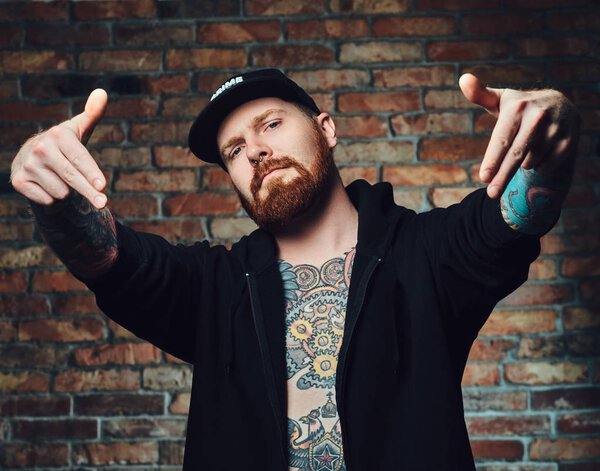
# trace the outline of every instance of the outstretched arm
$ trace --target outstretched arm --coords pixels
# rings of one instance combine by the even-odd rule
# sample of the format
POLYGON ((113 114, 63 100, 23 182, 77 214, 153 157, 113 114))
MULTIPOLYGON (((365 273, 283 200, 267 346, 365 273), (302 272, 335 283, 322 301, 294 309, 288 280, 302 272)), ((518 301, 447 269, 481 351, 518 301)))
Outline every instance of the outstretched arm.
POLYGON ((483 107, 490 113, 498 118, 480 168, 480 179, 488 184, 487 193, 492 198, 499 198, 503 218, 512 229, 528 234, 540 235, 550 230, 558 218, 562 204, 570 186, 579 138, 580 117, 572 103, 557 90, 542 90, 524 91, 508 89, 496 89, 483 86, 477 78, 470 74, 464 74, 459 81, 462 91, 469 100, 483 107))
POLYGON ((103 90, 95 90, 90 96, 82 113, 29 139, 23 146, 13 161, 11 172, 11 180, 13 187, 30 201, 39 228, 44 239, 73 273, 83 278, 93 278, 107 271, 115 260, 117 255, 116 231, 112 215, 106 207, 107 199, 102 191, 107 183, 96 162, 84 146, 106 108, 107 96, 103 90))

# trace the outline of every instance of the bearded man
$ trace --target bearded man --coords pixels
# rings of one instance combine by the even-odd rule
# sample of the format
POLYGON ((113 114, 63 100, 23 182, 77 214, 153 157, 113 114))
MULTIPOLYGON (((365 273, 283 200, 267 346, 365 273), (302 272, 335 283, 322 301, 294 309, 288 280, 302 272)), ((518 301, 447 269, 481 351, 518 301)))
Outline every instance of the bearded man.
POLYGON ((321 111, 306 92, 277 69, 251 71, 224 82, 195 121, 189 135, 190 148, 200 159, 220 165, 229 175, 244 207, 260 228, 228 249, 202 242, 189 246, 173 246, 158 236, 136 232, 115 221, 107 207, 104 176, 84 145, 108 103, 105 91, 92 91, 83 113, 28 140, 13 161, 12 186, 29 199, 43 236, 69 269, 92 289, 102 311, 125 327, 168 352, 195 365, 183 469, 320 470, 475 470, 462 406, 461 379, 471 345, 496 303, 526 280, 529 264, 539 255, 539 238, 555 224, 570 183, 580 126, 578 113, 564 95, 552 90, 525 91, 485 88, 474 76, 464 75, 459 82, 465 96, 498 117, 479 174, 488 187, 475 191, 457 205, 420 214, 394 204, 391 185, 357 181, 344 188, 332 158, 337 134, 332 116, 321 111))

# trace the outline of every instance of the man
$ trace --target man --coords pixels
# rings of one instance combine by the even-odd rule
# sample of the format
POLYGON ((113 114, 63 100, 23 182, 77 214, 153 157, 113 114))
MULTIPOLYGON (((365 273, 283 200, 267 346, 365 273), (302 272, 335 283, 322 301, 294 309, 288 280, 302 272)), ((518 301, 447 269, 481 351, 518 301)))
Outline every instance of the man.
POLYGON ((460 85, 466 97, 499 117, 479 172, 488 188, 475 191, 459 204, 418 215, 393 203, 391 185, 357 182, 344 189, 331 155, 337 141, 334 122, 302 89, 276 69, 249 72, 228 80, 217 90, 190 130, 190 147, 201 159, 221 165, 229 174, 247 212, 261 227, 228 250, 202 242, 189 247, 173 246, 155 235, 137 233, 115 222, 106 206, 105 179, 84 145, 107 105, 104 91, 93 91, 83 113, 29 140, 15 158, 11 183, 30 200, 42 234, 69 269, 95 292, 101 310, 138 335, 195 365, 184 469, 335 470, 474 470, 474 463, 465 426, 460 382, 470 347, 495 304, 527 279, 528 266, 539 254, 539 237, 554 225, 569 186, 578 139, 579 117, 569 100, 553 90, 525 91, 486 88, 472 75, 461 76, 460 85))

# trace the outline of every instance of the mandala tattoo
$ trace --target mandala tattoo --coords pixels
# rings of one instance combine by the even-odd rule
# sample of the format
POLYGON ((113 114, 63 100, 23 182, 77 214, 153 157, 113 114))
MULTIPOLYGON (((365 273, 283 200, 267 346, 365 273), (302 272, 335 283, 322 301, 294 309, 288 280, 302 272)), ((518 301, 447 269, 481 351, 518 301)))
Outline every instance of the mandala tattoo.
POLYGON ((348 292, 355 250, 353 249, 342 257, 332 259, 324 263, 320 268, 307 264, 294 266, 284 261, 279 262, 286 303, 286 354, 289 402, 290 407, 288 423, 289 457, 289 466, 300 471, 345 471, 342 442, 341 426, 334 401, 337 362, 343 336, 348 292))

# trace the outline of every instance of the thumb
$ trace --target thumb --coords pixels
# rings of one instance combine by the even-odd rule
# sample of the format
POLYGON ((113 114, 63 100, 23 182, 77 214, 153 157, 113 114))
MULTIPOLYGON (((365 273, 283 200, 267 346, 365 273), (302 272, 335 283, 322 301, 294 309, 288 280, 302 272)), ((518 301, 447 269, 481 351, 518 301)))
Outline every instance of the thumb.
POLYGON ((473 103, 483 107, 491 114, 497 117, 499 112, 500 99, 505 89, 498 89, 484 86, 478 78, 470 73, 466 73, 461 76, 459 80, 459 85, 466 98, 473 103))
POLYGON ((108 96, 105 90, 101 89, 95 89, 90 94, 86 102, 85 107, 83 112, 75 116, 65 123, 74 131, 79 139, 83 144, 86 144, 92 133, 95 127, 102 117, 106 109, 108 101, 108 96))

